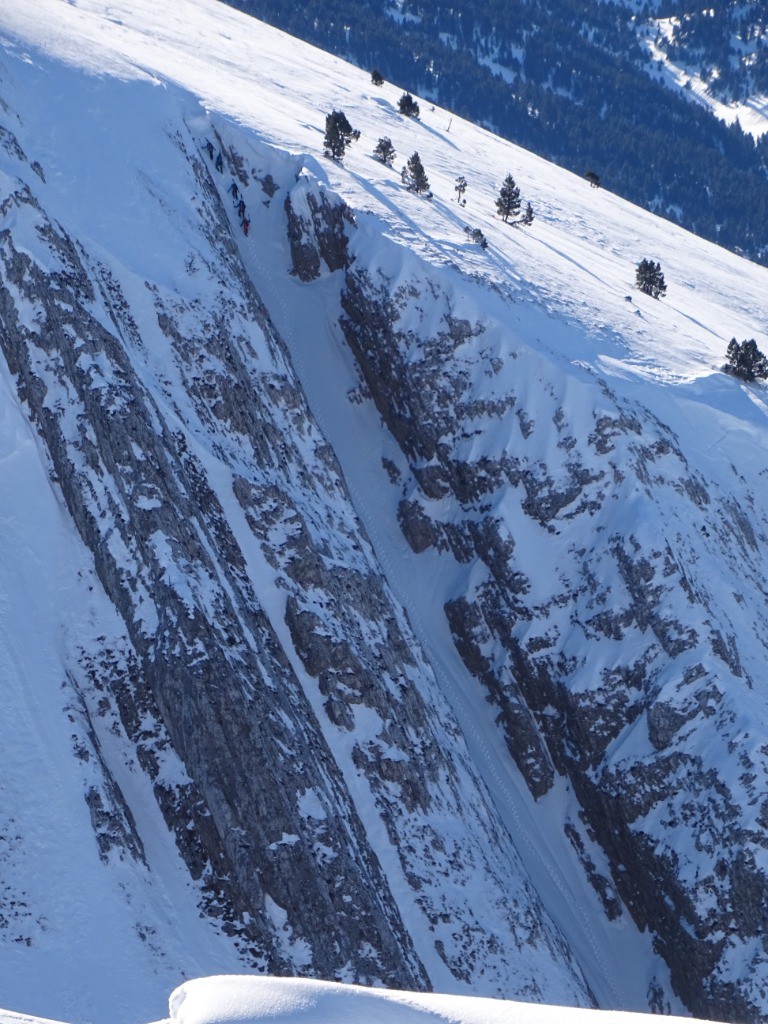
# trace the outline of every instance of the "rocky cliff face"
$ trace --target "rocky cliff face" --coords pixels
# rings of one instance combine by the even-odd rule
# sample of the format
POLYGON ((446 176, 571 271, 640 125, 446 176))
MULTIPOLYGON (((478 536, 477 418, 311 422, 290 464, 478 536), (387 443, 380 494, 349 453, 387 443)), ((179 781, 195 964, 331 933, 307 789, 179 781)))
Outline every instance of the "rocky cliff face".
POLYGON ((725 494, 687 461, 675 435, 647 409, 618 398, 603 381, 563 376, 524 346, 515 346, 479 308, 473 321, 453 315, 454 295, 427 273, 396 283, 376 268, 351 265, 344 282, 342 327, 375 404, 407 460, 408 474, 400 480, 399 525, 415 554, 434 548, 463 568, 463 587, 445 605, 445 614, 463 663, 485 688, 512 757, 535 797, 545 796, 558 772, 568 777, 580 802, 580 818, 608 856, 608 878, 584 863, 610 917, 620 912, 618 896, 641 928, 650 930, 671 971, 673 986, 692 1012, 703 1017, 758 1020, 764 991, 763 940, 767 853, 762 795, 768 767, 757 721, 747 722, 741 708, 754 705, 762 668, 741 658, 739 631, 755 632, 765 650, 765 614, 745 625, 742 608, 763 608, 766 518, 734 469, 733 488, 725 494), (755 966, 755 977, 738 977, 733 967, 745 957, 755 966))
MULTIPOLYGON (((67 507, 95 558, 101 584, 120 611, 132 644, 138 679, 101 679, 117 700, 128 733, 143 744, 147 770, 158 775, 152 744, 169 741, 190 774, 189 785, 169 790, 156 778, 156 793, 184 842, 194 874, 210 873, 209 885, 224 887, 235 916, 258 910, 246 932, 271 970, 287 969, 295 949, 322 974, 348 964, 355 975, 404 984, 423 983, 423 977, 377 864, 313 714, 247 578, 244 560, 200 459, 180 430, 172 431, 131 365, 123 342, 130 336, 117 284, 101 307, 116 327, 110 332, 93 313, 100 276, 69 236, 48 221, 33 199, 19 194, 19 215, 36 218, 35 230, 45 239, 53 267, 46 270, 7 241, 4 247, 3 349, 32 415, 40 429, 67 507), (338 918, 335 949, 313 939, 315 920, 338 918), (31 323, 22 324, 16 311, 21 304, 34 310, 31 323), (295 908, 289 926, 279 919, 285 906, 295 908), (146 711, 154 722, 147 737, 146 711)), ((244 356, 224 315, 207 338, 182 337, 177 322, 184 309, 169 310, 156 294, 159 325, 190 376, 189 393, 202 418, 225 421, 233 443, 237 422, 268 464, 277 462, 258 426, 258 407, 242 361, 244 356)), ((257 330, 264 317, 252 300, 247 312, 257 330)))
MULTIPOLYGON (((235 939, 245 961, 263 970, 421 989, 437 983, 541 1000, 546 991, 567 1002, 593 1002, 582 973, 526 876, 403 611, 393 598, 348 496, 339 466, 313 419, 270 315, 251 283, 228 219, 220 184, 188 132, 174 135, 178 172, 197 198, 194 248, 174 270, 174 285, 147 279, 139 284, 143 326, 117 274, 45 211, 20 144, 6 136, 17 176, 8 178, 1 211, 15 227, 0 232, 0 345, 70 516, 94 560, 98 581, 125 625, 120 649, 82 650, 72 680, 87 714, 109 715, 133 746, 193 878, 201 884, 201 904, 235 939)), ((297 190, 286 202, 285 244, 317 270, 321 259, 333 269, 345 261, 347 210, 311 194, 302 208, 297 190), (312 211, 312 226, 300 228, 296 208, 312 211)), ((145 856, 130 808, 104 759, 97 784, 85 794, 101 849, 137 859, 145 856)), ((214 134, 242 191, 281 203, 280 185, 244 165, 233 148, 214 134)))
POLYGON ((125 860, 151 876, 160 861, 137 788, 126 783, 125 750, 130 748, 195 883, 195 901, 232 941, 242 963, 270 972, 580 1004, 619 1004, 605 955, 614 934, 642 956, 639 1003, 663 1012, 675 996, 699 1016, 756 1022, 766 1004, 766 719, 762 689, 768 524, 744 474, 712 476, 661 417, 584 367, 546 356, 546 344, 516 337, 503 316, 520 298, 409 254, 363 211, 353 212, 333 194, 312 157, 280 151, 170 92, 160 112, 133 127, 164 173, 136 172, 125 209, 152 222, 138 244, 124 224, 113 254, 91 238, 107 208, 102 199, 70 218, 66 177, 54 152, 27 155, 35 134, 6 99, 0 172, 0 339, 7 380, 34 432, 51 484, 91 561, 81 570, 113 616, 108 632, 67 639, 61 665, 88 815, 105 869, 125 860), (373 469, 381 512, 364 520, 351 471, 323 431, 290 355, 334 346, 357 384, 341 401, 378 413, 361 445, 389 453, 373 469), (427 628, 416 597, 392 581, 416 577, 434 571, 427 628), (372 529, 382 526, 407 540, 407 572, 393 563, 395 546, 372 529), (233 211, 234 194, 249 206, 251 235, 233 211))

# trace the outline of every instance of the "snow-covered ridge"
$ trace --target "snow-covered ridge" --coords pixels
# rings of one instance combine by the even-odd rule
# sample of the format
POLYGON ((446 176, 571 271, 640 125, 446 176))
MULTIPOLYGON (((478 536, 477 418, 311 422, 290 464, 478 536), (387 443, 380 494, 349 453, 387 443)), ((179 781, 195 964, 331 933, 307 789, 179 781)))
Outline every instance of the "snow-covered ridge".
POLYGON ((19 483, 4 494, 6 670, 14 682, 5 756, 14 794, 4 832, 9 852, 8 1004, 65 1019, 147 1019, 179 976, 241 968, 633 1009, 683 1010, 748 1020, 760 1011, 765 971, 758 893, 765 891, 762 784, 765 533, 765 394, 717 373, 730 336, 764 338, 766 273, 423 103, 420 123, 397 114, 397 91, 221 6, 43 2, 2 12, 2 250, 5 458, 19 483), (494 218, 496 188, 511 170, 537 215, 528 231, 494 218), (341 107, 361 134, 339 166, 321 157, 325 113, 341 107), (662 261, 670 292, 662 303, 633 292, 634 264, 646 255, 662 261), (35 876, 26 873, 24 849, 50 819, 61 834, 74 813, 63 880, 50 845, 33 843, 35 876), (431 181, 431 202, 405 191, 396 167, 417 149, 431 181), (84 984, 94 955, 122 975, 119 1001, 108 982, 84 984), (29 734, 48 770, 27 802, 29 734), (370 156, 379 136, 392 137, 399 160, 388 170, 370 156), (467 206, 455 202, 456 175, 468 178, 467 206), (30 697, 30 679, 43 689, 44 717, 30 697), (486 234, 487 251, 470 241, 466 226, 486 234), (299 249, 315 269, 294 275, 299 249))
MULTIPOLYGON (((598 1024, 606 1016, 602 1011, 513 1003, 508 1001, 384 990, 373 990, 345 985, 307 980, 233 975, 196 979, 176 988, 169 998, 169 1020, 177 1024, 253 1024, 266 1019, 278 1024, 340 1024, 359 1021, 361 1016, 378 1024, 427 1024, 442 1020, 463 1024, 495 1024, 513 1019, 521 1024, 549 1024, 554 1019, 572 1024, 598 1024)), ((44 1019, 0 1010, 1 1024, 58 1024, 44 1019)), ((648 1016, 613 1012, 610 1017, 623 1024, 645 1024, 648 1016)), ((692 1018, 669 1017, 670 1024, 675 1024, 692 1018)))
MULTIPOLYGON (((170 1019, 177 1024, 250 1024, 267 1019, 284 1024, 351 1024, 362 1017, 377 1024, 425 1024, 448 1021, 458 1024, 500 1024, 513 1020, 521 1024, 546 1024, 555 1019, 571 1024, 600 1024, 606 1015, 599 1011, 516 1003, 500 1000, 392 991, 374 991, 336 984, 304 980, 243 977, 215 977, 190 981, 172 993, 170 1000, 170 1019)), ((648 1024, 646 1015, 613 1012, 610 1016, 621 1024, 648 1024)), ((678 1024, 687 1018, 667 1017, 671 1024, 678 1024)))

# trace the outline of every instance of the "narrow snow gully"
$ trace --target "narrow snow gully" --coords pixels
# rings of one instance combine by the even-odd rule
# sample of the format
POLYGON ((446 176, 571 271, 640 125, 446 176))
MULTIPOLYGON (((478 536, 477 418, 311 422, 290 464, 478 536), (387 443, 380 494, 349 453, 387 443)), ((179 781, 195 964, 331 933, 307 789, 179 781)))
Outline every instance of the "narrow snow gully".
MULTIPOLYGON (((493 806, 463 741, 452 746, 459 729, 443 721, 450 709, 442 697, 436 704, 425 691, 412 698, 411 716, 400 722, 394 705, 366 705, 353 699, 349 706, 357 721, 353 732, 345 733, 329 712, 316 682, 297 653, 296 640, 287 624, 286 591, 279 586, 267 601, 272 624, 315 710, 376 851, 432 984, 444 991, 466 991, 482 984, 493 993, 512 992, 538 1000, 556 991, 559 1002, 586 1004, 594 1002, 574 958, 540 908, 539 900, 522 870, 513 866, 517 857, 509 837, 499 834, 500 823, 486 821, 484 808, 493 806), (383 744, 380 757, 419 773, 418 754, 432 745, 434 763, 425 764, 420 786, 430 795, 421 816, 413 807, 392 812, 387 806, 389 786, 380 784, 386 767, 372 764, 368 778, 358 767, 367 744, 383 744), (383 716, 403 732, 404 747, 392 746, 382 737, 383 716), (425 850, 433 841, 435 850, 453 849, 440 871, 425 850), (412 864, 403 864, 403 849, 415 848, 412 864), (487 918, 481 909, 486 898, 491 906, 487 918), (475 894, 474 899, 460 892, 465 885, 475 894)), ((288 191, 298 204, 312 179, 302 157, 288 157, 265 148, 242 157, 243 140, 233 140, 222 128, 195 123, 205 152, 254 286, 276 324, 291 333, 291 362, 302 365, 305 374, 316 372, 303 355, 303 346, 316 328, 319 347, 330 334, 338 303, 331 292, 315 293, 305 319, 295 322, 290 304, 302 300, 288 274, 290 259, 286 246, 284 205, 288 191), (206 133, 221 139, 229 166, 220 170, 204 138, 206 133), (254 163, 258 168, 231 182, 227 171, 254 163)), ((253 550, 253 541, 238 539, 260 581, 262 601, 265 573, 257 570, 263 556, 253 550)), ((433 680, 432 672, 414 648, 415 659, 399 685, 421 673, 433 680)), ((360 538, 355 547, 369 548, 350 505, 346 506, 347 525, 360 538)), ((396 618, 390 618, 387 627, 390 648, 396 643, 396 618)), ((405 616, 387 594, 385 600, 395 617, 405 616)), ((377 580, 382 574, 373 555, 369 564, 377 580)), ((354 641, 349 634, 340 641, 344 646, 354 641)), ((328 493, 329 503, 345 500, 328 493)), ((328 618, 322 628, 334 630, 328 618)), ((409 644, 417 648, 409 629, 409 644)))
MULTIPOLYGON (((339 326, 343 272, 325 273, 309 284, 290 275, 291 259, 282 204, 255 208, 248 237, 240 233, 240 247, 250 275, 290 353, 315 418, 341 463, 350 495, 392 591, 407 612, 412 627, 461 726, 471 754, 539 898, 579 966, 599 1007, 644 1011, 661 990, 666 1012, 686 1012, 671 990, 667 967, 653 951, 651 935, 640 933, 626 910, 616 921, 608 921, 598 897, 563 830, 568 820, 578 820, 578 806, 566 781, 558 777, 555 787, 541 800, 535 801, 511 758, 486 697, 459 658, 442 606, 463 586, 464 569, 449 556, 428 551, 416 556, 404 538, 397 519, 397 491, 388 479, 382 460, 396 466, 404 459, 361 383, 360 373, 339 326)), ((288 188, 301 177, 311 177, 300 157, 284 158, 281 180, 288 188)), ((357 251, 389 247, 388 260, 395 263, 403 257, 395 244, 373 234, 357 251)), ((599 861, 600 850, 590 851, 599 861)))

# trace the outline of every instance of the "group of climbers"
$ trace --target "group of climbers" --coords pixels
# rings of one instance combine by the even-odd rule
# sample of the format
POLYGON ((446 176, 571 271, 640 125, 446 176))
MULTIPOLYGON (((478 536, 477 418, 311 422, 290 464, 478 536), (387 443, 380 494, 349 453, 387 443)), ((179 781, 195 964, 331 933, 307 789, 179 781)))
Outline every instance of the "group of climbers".
POLYGON ((229 191, 233 198, 236 204, 236 209, 246 236, 248 235, 248 230, 250 222, 246 215, 246 206, 244 200, 240 194, 237 184, 234 180, 230 187, 229 191))
MULTIPOLYGON (((250 220, 246 215, 246 205, 240 193, 236 182, 233 181, 228 191, 232 195, 240 221, 241 226, 246 237, 248 236, 250 224, 250 220)), ((210 140, 206 140, 205 147, 210 160, 214 162, 215 169, 220 173, 223 173, 224 165, 221 149, 214 158, 215 149, 210 140)))

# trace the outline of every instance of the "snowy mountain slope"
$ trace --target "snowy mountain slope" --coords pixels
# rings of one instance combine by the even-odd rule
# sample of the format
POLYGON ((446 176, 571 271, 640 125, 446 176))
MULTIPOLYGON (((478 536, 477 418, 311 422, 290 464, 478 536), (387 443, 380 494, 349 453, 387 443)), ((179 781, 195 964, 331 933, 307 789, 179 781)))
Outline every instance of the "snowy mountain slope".
MULTIPOLYGON (((70 876, 71 899, 102 909, 119 948, 132 927, 124 893, 152 914, 171 906, 139 971, 196 972, 238 960, 285 972, 611 1006, 690 1008, 726 1019, 753 1019, 764 1004, 762 742, 764 409, 763 393, 715 373, 730 335, 761 337, 766 272, 696 240, 424 103, 422 124, 398 116, 395 89, 374 90, 356 71, 218 6, 190 2, 170 13, 145 4, 47 3, 3 12, 2 314, 10 456, 34 480, 20 489, 62 531, 64 603, 54 590, 42 633, 66 638, 47 652, 26 639, 3 660, 67 695, 46 700, 42 748, 63 730, 65 705, 78 708, 82 739, 51 762, 68 764, 67 799, 95 824, 105 858, 104 897, 85 898, 79 869, 70 876), (418 148, 435 194, 431 202, 412 195, 369 152, 386 133, 403 159, 418 148), (511 169, 538 216, 528 232, 493 219, 495 190, 511 169), (339 166, 321 158, 324 114, 341 106, 362 135, 339 166), (648 254, 661 260, 671 290, 663 304, 631 293, 635 262, 648 254), (199 901, 236 936, 230 946, 203 921, 183 923, 199 901), (234 181, 247 206, 251 231, 243 235, 229 189, 234 181), (199 887, 186 883, 158 804, 199 887), (453 200, 456 174, 469 179, 466 208, 453 200), (486 252, 467 239, 467 221, 490 239, 486 252), (205 141, 221 152, 225 173, 217 174, 205 141)), ((21 943, 9 932, 8 960, 26 965, 5 1003, 59 1017, 106 1015, 104 991, 71 1005, 54 984, 22 1004, 47 949, 68 944, 68 914, 46 948, 42 915, 56 897, 28 893, 22 858, 16 858, 8 898, 37 908, 21 943)), ((7 604, 21 608, 6 636, 20 638, 52 556, 34 557, 38 527, 19 509, 9 490, 7 604)), ((157 1015, 154 991, 127 994, 124 1016, 157 1015)), ((97 851, 88 822, 72 832, 79 848, 97 851)), ((22 794, 29 772, 17 758, 8 768, 22 794)), ((17 829, 20 844, 48 812, 42 809, 17 829)), ((58 807, 55 790, 43 781, 40 808, 58 807)))
POLYGON ((16 222, 4 253, 5 355, 46 441, 64 499, 94 557, 102 586, 125 620, 132 665, 114 664, 108 680, 87 651, 78 669, 93 674, 112 696, 191 869, 260 967, 415 986, 470 984, 480 972, 493 990, 543 996, 537 976, 550 960, 548 983, 563 1001, 590 1001, 588 990, 562 939, 550 925, 498 822, 402 615, 376 573, 333 457, 315 429, 268 317, 244 273, 214 181, 188 133, 168 135, 163 117, 153 135, 140 101, 133 108, 155 160, 171 168, 158 207, 171 215, 156 221, 152 241, 173 255, 163 274, 139 283, 118 254, 107 265, 69 237, 23 185, 8 196, 16 222), (176 234, 187 229, 178 195, 198 193, 196 250, 177 248, 176 234), (166 764, 168 744, 179 753, 188 775, 166 764), (174 262, 191 287, 167 275, 174 262))

